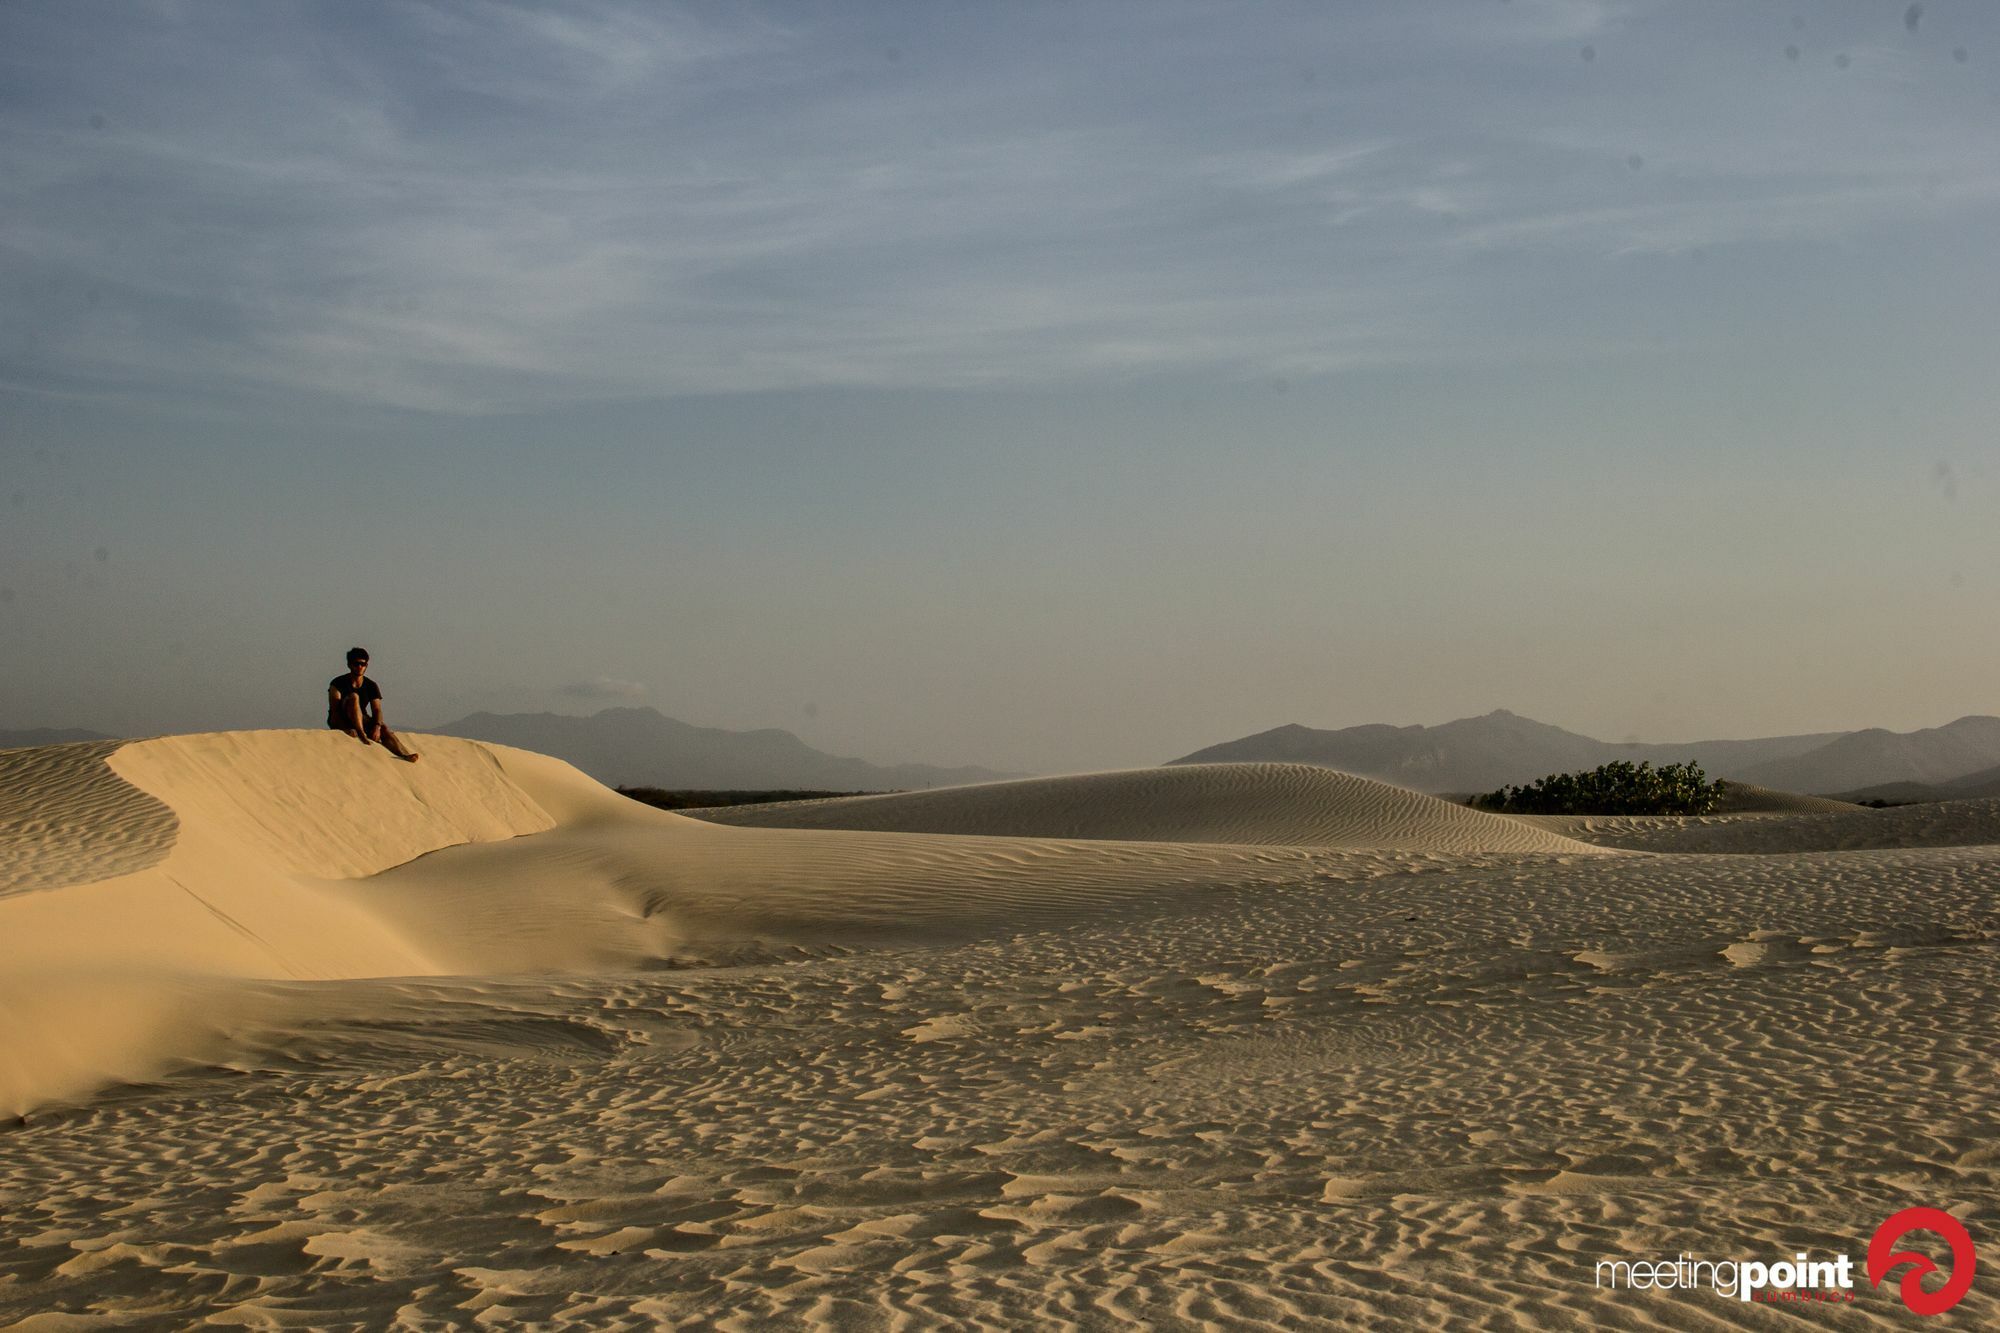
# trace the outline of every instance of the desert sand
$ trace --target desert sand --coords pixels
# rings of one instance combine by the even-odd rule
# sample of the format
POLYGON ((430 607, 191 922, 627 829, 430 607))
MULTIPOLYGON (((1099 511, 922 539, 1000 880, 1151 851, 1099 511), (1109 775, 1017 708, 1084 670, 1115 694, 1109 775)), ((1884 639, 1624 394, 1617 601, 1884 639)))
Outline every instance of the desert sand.
POLYGON ((1319 768, 1221 763, 682 816, 628 802, 552 758, 431 736, 414 766, 329 732, 245 732, 0 751, 0 1327, 1116 1327, 1785 1327, 1989 1327, 2000 1321, 1999 799, 1880 811, 1793 804, 1693 820, 1512 820, 1319 768), (1800 1311, 1688 1291, 1602 1291, 1598 1260, 1855 1255, 1889 1214, 1916 1204, 1949 1209, 1981 1245, 1981 1279, 1951 1313, 1923 1322, 1861 1278, 1852 1305, 1800 1311))

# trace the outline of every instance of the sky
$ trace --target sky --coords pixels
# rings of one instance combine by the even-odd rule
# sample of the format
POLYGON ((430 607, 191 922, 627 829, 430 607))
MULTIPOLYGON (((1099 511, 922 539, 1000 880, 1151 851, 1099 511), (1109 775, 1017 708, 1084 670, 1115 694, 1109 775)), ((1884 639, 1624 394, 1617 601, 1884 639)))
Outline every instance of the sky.
POLYGON ((873 759, 1053 771, 1149 764, 1275 725, 1433 724, 1503 708, 1607 739, 1676 740, 1939 723, 2000 709, 2000 5, 1738 0, 1442 0, 1438 3, 268 3, 15 0, 0 6, 0 727, 73 726, 120 734, 317 724, 346 647, 369 646, 391 721, 421 728, 479 710, 577 712, 642 703, 701 726, 787 728, 821 749, 873 759))

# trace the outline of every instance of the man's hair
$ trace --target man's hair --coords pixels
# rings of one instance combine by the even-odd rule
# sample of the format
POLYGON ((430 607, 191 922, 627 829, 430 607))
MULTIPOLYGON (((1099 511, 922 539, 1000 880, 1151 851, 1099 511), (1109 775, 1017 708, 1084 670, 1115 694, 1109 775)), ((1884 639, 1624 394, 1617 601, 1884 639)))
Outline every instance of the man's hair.
POLYGON ((346 657, 347 661, 351 664, 356 661, 368 661, 370 656, 367 649, 360 647, 353 647, 348 650, 346 657))

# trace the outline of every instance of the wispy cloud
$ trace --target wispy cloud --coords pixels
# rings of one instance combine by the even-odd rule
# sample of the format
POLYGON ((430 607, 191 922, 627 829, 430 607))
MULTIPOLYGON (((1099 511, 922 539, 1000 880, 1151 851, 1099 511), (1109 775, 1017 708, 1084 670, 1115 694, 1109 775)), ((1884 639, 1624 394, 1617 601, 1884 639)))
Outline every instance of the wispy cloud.
POLYGON ((1913 75, 1934 55, 1898 22, 1852 35, 1850 68, 1796 69, 1749 19, 1714 32, 1662 5, 1518 0, 1355 20, 1293 14, 1253 30, 1206 9, 1122 10, 1119 30, 1062 31, 1051 14, 959 19, 913 6, 805 29, 795 14, 598 3, 562 7, 445 3, 335 11, 232 5, 121 10, 111 26, 68 5, 13 5, 0 20, 12 95, 0 108, 0 381, 67 393, 146 386, 264 398, 313 394, 438 412, 491 412, 582 399, 817 386, 1040 384, 1188 369, 1249 376, 1492 353, 1475 346, 1480 322, 1505 327, 1468 256, 1552 249, 1599 259, 1761 239, 1825 241, 1894 219, 1994 208, 2000 164, 1956 85, 1913 75), (1745 75, 1704 86, 1696 72, 1719 50, 1745 75))

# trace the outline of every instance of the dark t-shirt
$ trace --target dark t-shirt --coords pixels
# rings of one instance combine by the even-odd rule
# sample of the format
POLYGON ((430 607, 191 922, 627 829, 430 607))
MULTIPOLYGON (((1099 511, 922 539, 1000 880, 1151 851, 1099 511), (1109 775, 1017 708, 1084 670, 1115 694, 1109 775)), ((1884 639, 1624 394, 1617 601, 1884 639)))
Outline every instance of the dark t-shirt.
POLYGON ((364 722, 372 723, 375 719, 376 706, 381 698, 381 690, 374 680, 364 676, 357 690, 350 674, 343 674, 330 681, 329 688, 336 696, 329 706, 328 727, 344 728, 353 724, 348 699, 358 693, 361 702, 364 722))

